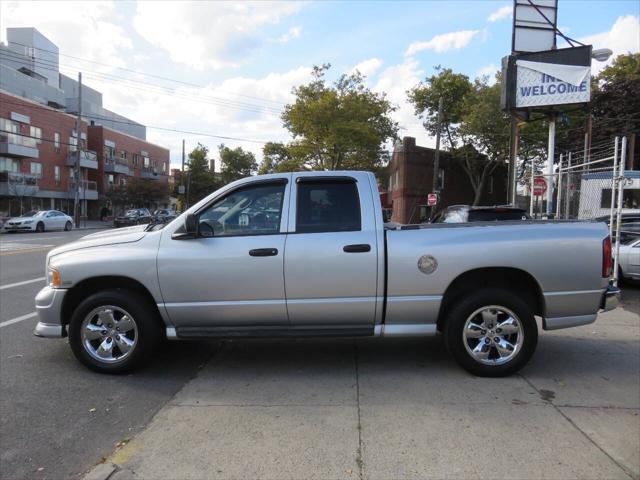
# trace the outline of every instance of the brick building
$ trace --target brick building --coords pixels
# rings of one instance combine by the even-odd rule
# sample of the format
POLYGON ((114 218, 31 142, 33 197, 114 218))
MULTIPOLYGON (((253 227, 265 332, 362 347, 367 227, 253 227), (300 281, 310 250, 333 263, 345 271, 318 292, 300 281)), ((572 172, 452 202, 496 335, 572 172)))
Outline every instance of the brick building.
MULTIPOLYGON (((389 179, 388 193, 385 198, 387 203, 384 207, 392 209, 391 221, 404 224, 421 222, 427 203, 427 195, 432 191, 435 149, 417 146, 414 137, 404 137, 395 147, 391 161, 388 167, 389 179)), ((440 200, 437 210, 456 204, 473 204, 474 192, 467 175, 459 165, 450 159, 447 152, 440 152, 439 179, 440 200)), ((480 204, 487 205, 504 204, 507 197, 507 171, 505 167, 498 167, 486 181, 480 204)))
MULTIPOLYGON (((57 209, 71 214, 75 195, 74 168, 78 137, 75 129, 76 117, 61 111, 0 90, 0 217, 16 215, 30 209, 57 209)), ((88 124, 82 120, 80 136, 82 147, 80 167, 81 186, 80 191, 80 213, 94 219, 98 217, 100 208, 105 202, 105 193, 111 185, 125 185, 130 177, 148 178, 154 181, 168 182, 169 164, 169 150, 136 137, 101 126, 88 124)))

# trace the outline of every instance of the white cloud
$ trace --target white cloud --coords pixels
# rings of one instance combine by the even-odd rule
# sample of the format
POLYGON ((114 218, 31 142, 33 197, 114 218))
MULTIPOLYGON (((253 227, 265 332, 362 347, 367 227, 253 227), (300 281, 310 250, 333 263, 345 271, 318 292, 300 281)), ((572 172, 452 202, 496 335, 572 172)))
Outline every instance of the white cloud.
POLYGON ((636 53, 640 51, 640 21, 639 16, 629 15, 619 17, 609 31, 593 35, 579 39, 582 43, 593 45, 593 49, 604 48, 608 48, 612 50, 613 54, 607 62, 592 61, 592 74, 596 75, 608 65, 612 63, 618 55, 630 53, 636 53))
POLYGON ((143 1, 137 3, 136 12, 133 23, 137 33, 154 45, 166 50, 174 62, 185 64, 197 69, 230 67, 237 66, 250 51, 267 39, 263 32, 268 25, 276 24, 283 18, 296 12, 302 7, 302 3, 283 2, 177 2, 143 1))
POLYGON ((408 101, 406 92, 417 85, 424 77, 425 73, 420 67, 419 62, 411 58, 407 58, 403 63, 391 66, 381 72, 373 90, 380 93, 386 93, 388 100, 399 108, 392 115, 394 120, 398 122, 400 129, 398 133, 400 137, 408 136, 415 137, 418 145, 425 146, 431 146, 436 145, 434 141, 428 134, 414 113, 414 107, 408 101))
POLYGON ((354 66, 351 70, 351 73, 355 73, 355 71, 359 71, 363 75, 366 77, 370 77, 372 75, 382 66, 383 62, 379 59, 374 57, 363 61, 354 66))
MULTIPOLYGON (((3 28, 33 26, 57 45, 62 53, 117 66, 125 66, 124 53, 132 49, 132 42, 126 31, 115 19, 115 4, 111 1, 82 2, 74 1, 58 1, 54 2, 44 1, 24 2, 0 1, 0 18, 2 18, 2 34, 4 39, 5 32, 3 28)), ((62 55, 60 60, 61 64, 78 64, 74 60, 62 55)), ((109 71, 112 69, 103 65, 93 64, 92 70, 109 71)))
MULTIPOLYGON (((220 83, 214 83, 201 87, 177 87, 172 94, 162 94, 149 88, 129 91, 121 85, 97 85, 112 102, 112 106, 120 113, 131 116, 141 123, 173 129, 262 141, 288 141, 290 137, 287 130, 283 128, 280 113, 286 103, 293 101, 292 87, 308 82, 311 78, 311 67, 301 67, 280 73, 271 73, 260 78, 253 78, 241 76, 230 78, 220 83)), ((149 141, 163 145, 171 149, 172 162, 175 168, 180 161, 182 139, 187 138, 187 152, 199 142, 210 148, 210 158, 218 159, 217 147, 221 142, 233 147, 239 146, 256 154, 257 158, 261 159, 262 144, 248 141, 227 140, 204 135, 194 135, 148 128, 147 135, 149 141)))
POLYGON ((456 49, 460 49, 466 47, 470 42, 479 32, 478 30, 465 30, 463 31, 451 32, 434 36, 434 37, 427 41, 422 41, 411 43, 406 51, 404 55, 409 56, 424 50, 433 50, 437 53, 442 53, 449 50, 456 49))
POLYGON ((488 77, 488 81, 489 85, 495 84, 496 80, 495 75, 498 70, 500 70, 495 64, 491 64, 486 66, 479 69, 476 74, 476 77, 480 78, 485 76, 488 77))
POLYGON ((301 34, 302 30, 302 28, 298 26, 295 26, 290 28, 287 32, 279 37, 279 38, 275 40, 278 43, 286 43, 293 39, 299 38, 301 34))
POLYGON ((513 11, 513 6, 509 5, 504 5, 506 6, 501 7, 489 15, 487 19, 490 22, 496 22, 503 19, 507 18, 511 16, 513 11))

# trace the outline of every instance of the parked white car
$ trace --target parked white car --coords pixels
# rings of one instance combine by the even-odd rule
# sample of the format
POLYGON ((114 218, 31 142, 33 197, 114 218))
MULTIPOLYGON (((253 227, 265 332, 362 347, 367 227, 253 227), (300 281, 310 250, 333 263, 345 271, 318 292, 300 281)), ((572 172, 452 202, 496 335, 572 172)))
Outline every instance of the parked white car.
POLYGON ((5 222, 3 228, 5 232, 26 231, 44 232, 46 230, 63 230, 67 231, 72 229, 73 223, 73 219, 64 213, 56 210, 43 210, 41 211, 29 211, 19 217, 11 218, 5 222))
POLYGON ((640 238, 637 238, 620 245, 619 250, 619 278, 622 280, 640 280, 640 238))

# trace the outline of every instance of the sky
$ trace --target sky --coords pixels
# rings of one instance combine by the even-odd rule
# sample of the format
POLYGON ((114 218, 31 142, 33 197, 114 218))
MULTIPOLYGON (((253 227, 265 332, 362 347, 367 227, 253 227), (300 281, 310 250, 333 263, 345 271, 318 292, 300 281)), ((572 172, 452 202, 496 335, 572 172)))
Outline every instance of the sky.
MULTIPOLYGON (((433 146, 434 142, 425 132, 405 93, 434 72, 438 64, 474 78, 485 75, 492 78, 511 46, 512 1, 491 0, 386 2, 382 1, 233 2, 113 1, 0 1, 0 29, 3 41, 6 27, 34 27, 60 47, 61 72, 74 77, 82 70, 84 83, 103 92, 103 106, 148 126, 147 140, 170 148, 173 168, 180 164, 182 138, 189 152, 199 142, 209 147, 211 158, 218 159, 217 147, 220 143, 253 151, 260 160, 263 142, 290 140, 280 118, 282 107, 293 100, 292 88, 309 81, 312 66, 330 62, 329 80, 357 69, 367 77, 367 84, 373 91, 384 93, 397 108, 393 118, 400 124, 399 136, 416 136, 418 145, 433 146)), ((636 0, 559 0, 558 27, 565 35, 598 48, 611 48, 615 55, 640 51, 640 2, 636 0)), ((595 73, 605 65, 594 64, 595 73)))

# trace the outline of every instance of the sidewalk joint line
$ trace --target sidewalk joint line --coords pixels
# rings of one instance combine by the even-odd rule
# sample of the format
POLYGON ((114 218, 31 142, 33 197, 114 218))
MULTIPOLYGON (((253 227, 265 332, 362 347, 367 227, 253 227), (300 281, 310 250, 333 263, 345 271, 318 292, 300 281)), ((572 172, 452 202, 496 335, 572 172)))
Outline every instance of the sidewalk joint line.
POLYGON ((364 478, 363 443, 362 436, 361 411, 360 402, 359 370, 359 363, 357 343, 355 339, 353 342, 356 385, 357 413, 358 449, 357 447, 356 461, 358 468, 359 479, 363 480, 364 478))
MULTIPOLYGON (((584 431, 555 404, 550 400, 546 401, 572 426, 587 439, 587 441, 596 447, 600 451, 625 473, 629 478, 634 479, 636 478, 634 474, 628 470, 625 466, 621 464, 615 459, 596 442, 584 431)), ((527 378, 521 373, 516 374, 519 376, 528 384, 540 395, 542 395, 539 389, 527 378)))

